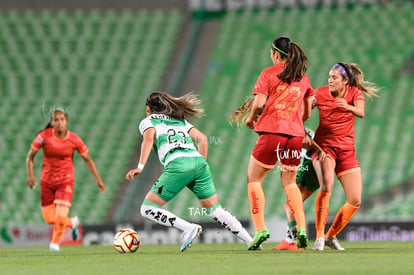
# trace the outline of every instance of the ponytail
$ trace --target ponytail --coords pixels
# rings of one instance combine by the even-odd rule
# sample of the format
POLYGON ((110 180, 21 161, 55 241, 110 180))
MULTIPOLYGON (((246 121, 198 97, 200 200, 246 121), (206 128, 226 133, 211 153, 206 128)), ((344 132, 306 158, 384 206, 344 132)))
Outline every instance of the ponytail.
POLYGON ((342 73, 341 74, 345 79, 348 75, 348 79, 349 77, 348 84, 349 86, 356 87, 362 91, 365 95, 366 94, 372 101, 373 97, 379 97, 378 92, 380 89, 375 83, 369 82, 365 80, 365 76, 363 73, 355 63, 351 63, 349 64, 342 62, 341 62, 336 64, 338 65, 338 64, 344 68, 346 74, 342 73))
POLYGON ((308 60, 306 55, 303 50, 297 43, 291 42, 286 58, 285 67, 284 69, 278 76, 279 79, 288 84, 290 84, 293 82, 297 82, 301 80, 305 74, 308 68, 308 60))
POLYGON ((250 97, 245 100, 245 102, 240 107, 233 112, 229 119, 229 122, 231 125, 234 120, 239 128, 240 124, 244 122, 247 118, 247 117, 251 110, 253 104, 254 98, 255 97, 250 97))
MULTIPOLYGON (((277 76, 280 80, 288 84, 300 81, 304 76, 308 68, 308 60, 302 48, 297 44, 293 42, 287 37, 279 37, 273 41, 271 45, 272 52, 278 51, 280 54, 282 59, 286 60, 284 70, 277 76)), ((230 125, 234 120, 238 126, 246 120, 252 108, 254 98, 251 97, 246 99, 244 103, 237 109, 235 110, 229 118, 230 125)))

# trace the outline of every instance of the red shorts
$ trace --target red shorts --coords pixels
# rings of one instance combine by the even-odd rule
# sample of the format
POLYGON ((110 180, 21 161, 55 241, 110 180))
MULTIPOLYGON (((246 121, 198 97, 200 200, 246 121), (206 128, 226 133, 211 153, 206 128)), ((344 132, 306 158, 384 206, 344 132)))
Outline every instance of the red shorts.
POLYGON ((253 150, 252 155, 256 161, 259 166, 270 169, 274 168, 274 167, 279 159, 281 166, 293 167, 297 167, 300 163, 302 147, 302 143, 303 137, 285 135, 283 134, 279 134, 261 133, 253 150))
MULTIPOLYGON (((355 153, 355 148, 349 149, 344 149, 336 147, 326 146, 322 146, 322 149, 327 153, 327 157, 329 157, 334 160, 336 165, 335 168, 335 172, 338 178, 346 174, 353 173, 351 172, 361 171, 361 169, 355 153)), ((312 160, 316 159, 317 155, 315 152, 312 156, 312 160)))
POLYGON ((71 205, 73 193, 74 181, 70 181, 58 184, 52 184, 42 181, 41 182, 41 205, 44 206, 60 203, 59 204, 67 205, 69 208, 71 205))

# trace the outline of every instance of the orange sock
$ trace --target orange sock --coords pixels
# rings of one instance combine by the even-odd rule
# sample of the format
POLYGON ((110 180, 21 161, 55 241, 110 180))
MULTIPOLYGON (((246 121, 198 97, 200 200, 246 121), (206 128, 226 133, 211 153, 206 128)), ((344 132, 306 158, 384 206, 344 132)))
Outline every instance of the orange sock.
POLYGON ((324 236, 324 232, 329 210, 329 201, 331 194, 320 190, 317 195, 316 199, 315 200, 315 217, 316 235, 316 239, 325 237, 324 236))
POLYGON ((47 224, 53 224, 55 223, 56 213, 56 208, 55 204, 50 204, 52 205, 42 206, 42 214, 44 219, 47 224))
POLYGON ((248 183, 248 195, 250 204, 251 214, 255 227, 257 232, 261 231, 265 226, 264 217, 265 202, 265 198, 261 183, 255 182, 250 182, 252 183, 248 183))
POLYGON ((346 202, 340 209, 338 212, 334 221, 327 233, 327 237, 332 238, 336 237, 336 236, 348 223, 351 218, 356 212, 359 208, 349 204, 346 202))
POLYGON ((54 225, 52 238, 51 243, 59 244, 67 227, 71 227, 73 226, 72 222, 70 218, 68 218, 69 211, 69 207, 67 206, 58 205, 56 208, 56 215, 54 225))
POLYGON ((302 227, 306 230, 306 224, 304 211, 303 204, 303 199, 300 191, 295 182, 284 187, 285 192, 287 196, 287 201, 290 208, 295 218, 297 225, 298 229, 302 227))

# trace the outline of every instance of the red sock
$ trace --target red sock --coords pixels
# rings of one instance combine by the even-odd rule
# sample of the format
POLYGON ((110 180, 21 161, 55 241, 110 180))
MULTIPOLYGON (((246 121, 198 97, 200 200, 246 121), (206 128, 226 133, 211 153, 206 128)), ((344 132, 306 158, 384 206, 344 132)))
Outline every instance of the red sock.
POLYGON ((327 237, 331 238, 335 238, 338 233, 346 226, 351 218, 356 212, 359 208, 349 204, 346 202, 340 209, 338 212, 334 221, 327 233, 327 237))
POLYGON ((261 184, 257 182, 250 182, 252 183, 248 183, 248 195, 250 204, 251 214, 255 227, 257 232, 261 231, 265 226, 264 216, 265 202, 265 198, 263 190, 261 184))
POLYGON ((306 230, 306 224, 304 211, 303 204, 303 199, 300 191, 295 182, 284 187, 287 197, 287 201, 290 208, 295 218, 297 225, 298 229, 302 227, 306 230))
POLYGON ((315 217, 316 235, 316 239, 325 237, 324 236, 324 232, 329 210, 329 201, 331 194, 320 190, 317 195, 316 199, 315 200, 315 217))

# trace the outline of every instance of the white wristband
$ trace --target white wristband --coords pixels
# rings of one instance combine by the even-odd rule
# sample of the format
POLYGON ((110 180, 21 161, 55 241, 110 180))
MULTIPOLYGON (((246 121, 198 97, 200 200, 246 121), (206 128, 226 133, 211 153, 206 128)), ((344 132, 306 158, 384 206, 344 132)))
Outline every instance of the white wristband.
POLYGON ((144 164, 139 163, 137 167, 137 169, 139 169, 143 170, 144 166, 144 164))

